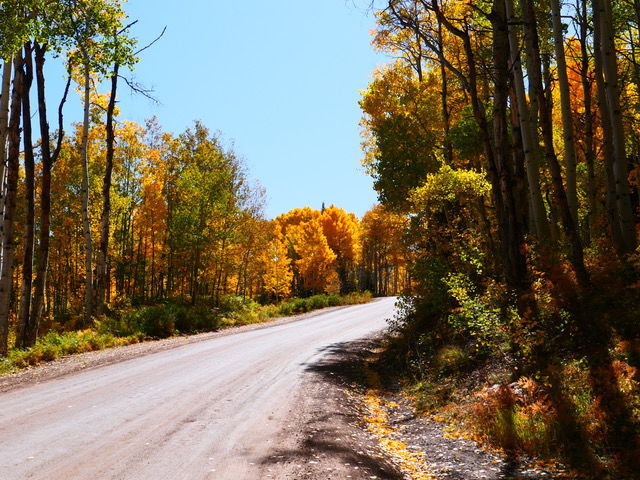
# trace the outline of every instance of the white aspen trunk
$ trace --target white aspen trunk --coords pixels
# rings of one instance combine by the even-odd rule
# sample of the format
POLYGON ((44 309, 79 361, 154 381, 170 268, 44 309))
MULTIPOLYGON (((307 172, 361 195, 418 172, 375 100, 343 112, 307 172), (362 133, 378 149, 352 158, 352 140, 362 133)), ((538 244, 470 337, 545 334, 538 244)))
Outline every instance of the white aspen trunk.
MULTIPOLYGON (((12 72, 12 60, 6 60, 3 65, 3 70, 0 94, 0 219, 4 211, 5 188, 6 160, 6 153, 9 113, 9 104, 10 88, 12 72)), ((0 246, 4 235, 3 228, 0 221, 0 246)), ((0 248, 0 273, 2 270, 2 253, 0 248)))
POLYGON ((4 198, 4 183, 6 160, 7 130, 8 128, 9 110, 9 104, 10 88, 12 72, 12 60, 8 60, 4 62, 0 95, 0 194, 0 198, 4 198))
POLYGON ((537 145, 536 136, 533 129, 526 96, 521 61, 519 53, 520 49, 515 28, 513 0, 505 0, 509 36, 510 52, 519 121, 521 128, 522 141, 525 158, 527 178, 529 187, 529 193, 536 234, 539 242, 544 242, 551 237, 544 204, 540 187, 540 178, 537 157, 537 145))
POLYGON ((564 39, 561 18, 561 9, 559 0, 551 0, 552 22, 555 54, 556 58, 561 108, 561 114, 563 129, 564 153, 564 161, 566 181, 567 186, 566 190, 569 206, 575 225, 578 226, 578 209, 577 190, 576 167, 577 160, 574 137, 570 98, 569 86, 564 48, 564 39))
POLYGON ((16 331, 16 348, 25 348, 29 346, 28 335, 32 319, 31 315, 32 303, 33 269, 35 234, 35 168, 32 130, 30 93, 33 81, 33 48, 30 41, 24 45, 24 62, 25 74, 23 80, 22 95, 23 138, 24 152, 23 156, 24 168, 25 201, 26 206, 23 235, 24 239, 22 269, 22 280, 20 300, 16 331))
POLYGON ((628 168, 626 154, 625 139, 619 95, 618 76, 614 34, 612 24, 611 5, 610 0, 593 0, 594 18, 594 28, 599 30, 601 43, 594 46, 601 56, 608 115, 611 126, 611 132, 613 152, 613 174, 615 183, 616 203, 622 236, 627 254, 635 249, 637 242, 628 182, 628 168))
POLYGON ((4 261, 2 267, 2 274, 0 280, 0 356, 6 355, 8 351, 8 340, 9 312, 11 296, 14 251, 13 232, 19 171, 20 129, 22 76, 21 72, 22 66, 22 55, 17 55, 14 60, 14 68, 15 72, 13 89, 11 101, 11 116, 8 134, 9 142, 7 164, 7 188, 5 200, 5 209, 3 213, 3 229, 5 234, 2 244, 2 250, 4 261))
POLYGON ((92 268, 93 260, 93 252, 91 230, 89 211, 89 188, 88 155, 88 141, 90 98, 90 73, 88 64, 88 60, 85 59, 84 88, 84 113, 81 152, 82 166, 82 207, 83 229, 85 240, 85 326, 89 324, 93 313, 93 272, 92 268))
MULTIPOLYGON (((616 199, 616 190, 613 169, 614 154, 612 136, 612 128, 609 117, 605 82, 603 74, 603 64, 602 53, 600 46, 602 43, 600 28, 594 28, 593 40, 594 48, 594 60, 597 100, 598 98, 598 109, 600 113, 600 120, 603 134, 602 137, 602 146, 606 176, 606 205, 607 215, 612 237, 616 250, 619 255, 623 255, 627 252, 621 229, 616 199)), ((596 26, 600 26, 600 11, 599 4, 594 0, 593 7, 593 21, 596 26)))

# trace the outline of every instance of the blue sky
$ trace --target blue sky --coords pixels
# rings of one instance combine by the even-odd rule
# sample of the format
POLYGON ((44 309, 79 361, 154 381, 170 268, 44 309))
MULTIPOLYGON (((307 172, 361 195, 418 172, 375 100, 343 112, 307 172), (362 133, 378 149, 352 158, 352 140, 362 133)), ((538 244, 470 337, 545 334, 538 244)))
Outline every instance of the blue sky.
MULTIPOLYGON (((155 114, 166 131, 178 133, 199 119, 213 131, 220 131, 223 137, 246 161, 251 177, 258 180, 266 189, 268 200, 266 215, 272 217, 296 207, 309 206, 319 208, 323 202, 340 206, 360 216, 376 202, 370 178, 365 175, 359 163, 360 153, 358 90, 366 88, 374 68, 389 60, 372 50, 369 32, 374 25, 373 16, 365 11, 368 0, 252 0, 236 1, 186 0, 129 0, 127 7, 130 18, 140 20, 133 30, 142 45, 153 39, 166 24, 168 30, 160 41, 144 53, 133 75, 138 82, 152 88, 161 105, 133 95, 123 86, 119 98, 122 117, 140 122, 155 114)), ((68 110, 67 121, 79 121, 81 117, 76 101, 68 110)), ((56 92, 50 91, 52 102, 56 92)))

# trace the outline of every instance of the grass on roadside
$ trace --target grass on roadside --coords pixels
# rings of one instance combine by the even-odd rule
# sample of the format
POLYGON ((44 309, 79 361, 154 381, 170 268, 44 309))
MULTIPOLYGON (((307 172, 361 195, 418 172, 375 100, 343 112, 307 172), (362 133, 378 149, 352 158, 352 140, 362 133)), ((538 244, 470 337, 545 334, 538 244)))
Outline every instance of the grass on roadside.
POLYGON ((329 307, 362 304, 371 301, 372 295, 368 292, 355 292, 344 295, 328 295, 326 294, 316 295, 306 298, 294 298, 284 301, 279 304, 262 306, 253 302, 250 306, 233 310, 222 318, 223 324, 227 326, 240 325, 263 322, 273 318, 288 316, 298 314, 329 307))
POLYGON ((264 322, 277 317, 282 317, 311 311, 332 306, 351 305, 369 302, 373 298, 369 292, 344 295, 317 295, 306 298, 293 298, 276 305, 261 305, 250 299, 231 295, 223 298, 219 307, 214 309, 204 305, 191 306, 175 303, 169 303, 142 307, 118 313, 95 322, 93 328, 81 330, 60 332, 51 331, 39 339, 34 347, 25 350, 13 349, 8 356, 0 359, 0 375, 8 374, 64 356, 138 343, 146 339, 155 339, 166 338, 177 335, 192 334, 218 330, 224 328, 264 322))
POLYGON ((52 331, 39 339, 34 347, 23 350, 15 349, 10 351, 8 357, 0 359, 0 375, 12 373, 24 368, 37 365, 44 362, 51 361, 63 356, 78 353, 83 353, 118 346, 122 346, 139 342, 144 338, 140 335, 132 335, 120 337, 107 333, 101 333, 92 329, 78 331, 64 332, 60 333, 52 331))

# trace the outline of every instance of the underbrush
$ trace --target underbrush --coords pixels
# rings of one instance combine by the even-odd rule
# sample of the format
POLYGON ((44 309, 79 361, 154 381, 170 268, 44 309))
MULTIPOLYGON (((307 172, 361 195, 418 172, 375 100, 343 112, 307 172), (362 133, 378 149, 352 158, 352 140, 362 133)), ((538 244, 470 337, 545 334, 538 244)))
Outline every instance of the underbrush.
POLYGON ((531 295, 517 313, 515 301, 489 282, 481 288, 472 285, 461 276, 451 276, 442 282, 449 299, 435 301, 427 295, 420 299, 404 298, 398 317, 393 322, 395 333, 380 361, 382 373, 404 377, 406 393, 413 399, 417 409, 456 427, 460 432, 494 448, 542 459, 550 464, 561 463, 577 470, 580 478, 615 479, 640 479, 640 312, 637 291, 613 283, 579 299, 571 294, 571 281, 565 285, 540 277, 533 285, 531 295))
POLYGON ((366 303, 372 299, 371 293, 352 293, 344 296, 332 295, 317 295, 306 298, 294 298, 276 305, 261 305, 246 297, 231 295, 223 297, 216 308, 204 304, 195 306, 172 302, 135 308, 127 308, 113 312, 99 320, 95 320, 92 329, 65 331, 63 324, 39 338, 34 346, 25 350, 12 349, 7 357, 0 359, 0 375, 7 374, 70 354, 81 353, 137 343, 146 340, 166 338, 177 335, 192 334, 213 331, 227 327, 245 325, 267 321, 273 318, 287 316, 332 306, 366 303))
POLYGON ((91 329, 59 333, 52 331, 38 339, 34 347, 24 350, 13 349, 8 357, 0 359, 0 375, 14 372, 20 369, 50 361, 66 355, 88 352, 113 347, 127 345, 140 342, 144 337, 139 334, 124 336, 119 336, 109 333, 104 333, 91 329))
MULTIPOLYGON (((514 361, 503 356, 480 359, 474 357, 467 347, 447 345, 429 353, 422 351, 420 355, 405 352, 410 361, 403 371, 406 394, 413 399, 416 409, 456 428, 459 433, 492 448, 497 448, 515 455, 523 454, 541 459, 552 465, 559 462, 580 471, 579 478, 616 479, 638 479, 637 459, 640 452, 640 442, 637 434, 640 423, 640 375, 629 354, 628 342, 618 341, 611 349, 611 364, 592 365, 586 357, 566 359, 543 370, 519 374, 514 361)), ((383 355, 381 362, 389 369, 389 358, 383 355)))
POLYGON ((333 294, 329 295, 325 294, 321 295, 316 295, 306 298, 295 298, 285 301, 278 305, 276 311, 279 316, 287 316, 292 314, 308 312, 314 310, 328 307, 350 305, 366 303, 372 300, 372 296, 370 292, 356 292, 341 296, 333 294))

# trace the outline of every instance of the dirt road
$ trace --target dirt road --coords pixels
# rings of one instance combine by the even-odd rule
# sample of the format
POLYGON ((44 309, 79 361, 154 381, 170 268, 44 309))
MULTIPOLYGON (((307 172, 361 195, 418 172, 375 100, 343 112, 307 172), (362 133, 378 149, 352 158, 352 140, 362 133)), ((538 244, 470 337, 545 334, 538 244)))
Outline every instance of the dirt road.
MULTIPOLYGON (((394 299, 381 299, 368 304, 340 309, 303 320, 216 338, 65 376, 0 394, 0 480, 42 479, 142 479, 147 480, 178 479, 255 480, 267 477, 278 478, 277 471, 272 472, 264 466, 283 447, 295 449, 297 431, 312 420, 299 411, 301 402, 309 406, 308 395, 313 394, 314 415, 322 415, 322 405, 330 412, 341 407, 335 391, 314 385, 310 390, 305 378, 334 346, 375 334, 385 327, 385 319, 393 314, 394 299)), ((295 473, 287 473, 286 478, 297 478, 295 473)))

